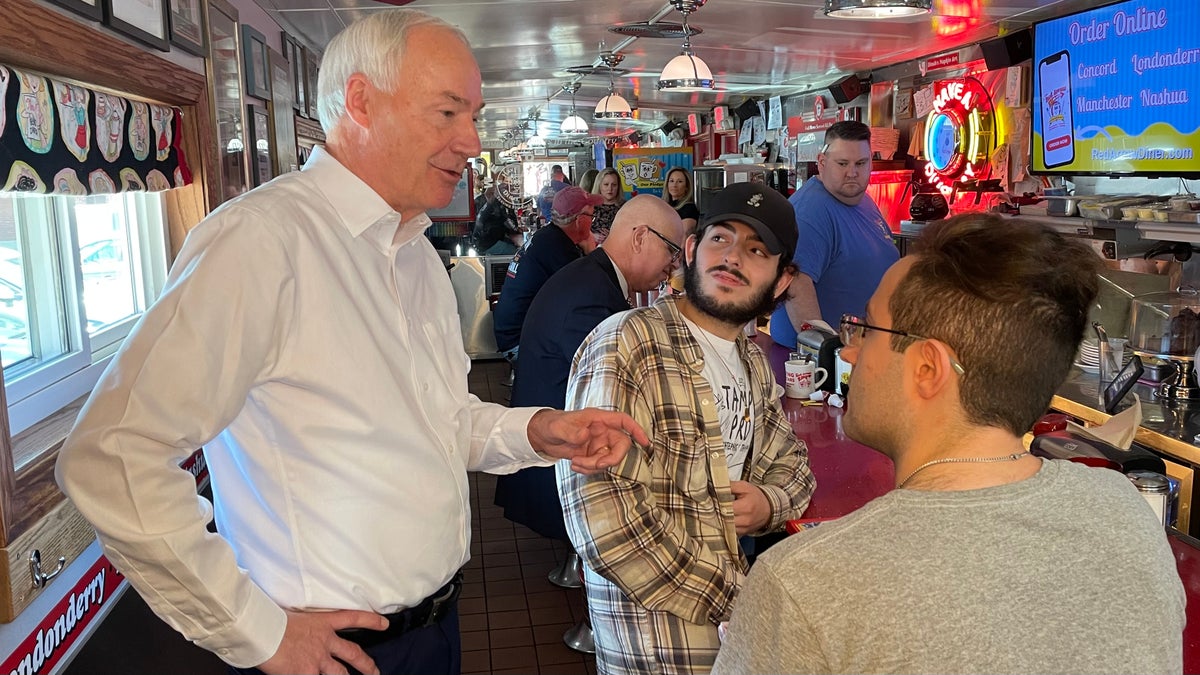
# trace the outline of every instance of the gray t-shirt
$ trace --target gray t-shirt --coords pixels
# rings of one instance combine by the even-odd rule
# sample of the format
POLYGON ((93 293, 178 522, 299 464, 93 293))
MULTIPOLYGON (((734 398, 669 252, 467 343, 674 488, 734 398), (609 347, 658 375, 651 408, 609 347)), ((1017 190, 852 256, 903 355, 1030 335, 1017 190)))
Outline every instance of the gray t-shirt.
POLYGON ((1150 507, 1122 474, 1063 461, 1046 461, 1032 478, 1000 487, 958 492, 892 491, 846 517, 797 534, 760 557, 741 592, 713 673, 1181 673, 1185 596, 1168 542, 1150 507))

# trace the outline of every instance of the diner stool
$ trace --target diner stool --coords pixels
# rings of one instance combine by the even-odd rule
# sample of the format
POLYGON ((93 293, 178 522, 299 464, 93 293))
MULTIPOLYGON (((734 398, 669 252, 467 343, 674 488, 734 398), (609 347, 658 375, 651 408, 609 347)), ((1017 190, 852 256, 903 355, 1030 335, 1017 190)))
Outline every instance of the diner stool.
POLYGON ((564 633, 563 638, 565 645, 572 650, 586 654, 595 654, 596 652, 592 628, 590 624, 590 617, 586 616, 579 623, 569 629, 564 633))
MULTIPOLYGON (((585 603, 585 614, 583 619, 577 624, 566 631, 563 636, 563 640, 566 646, 575 651, 587 654, 596 654, 593 631, 590 621, 590 614, 586 612, 587 607, 586 602, 586 589, 584 593, 585 603)), ((580 565, 578 575, 580 586, 582 586, 583 574, 582 564, 580 565)))
POLYGON ((582 588, 582 566, 580 556, 572 549, 563 561, 548 573, 548 580, 551 584, 563 588, 582 588))

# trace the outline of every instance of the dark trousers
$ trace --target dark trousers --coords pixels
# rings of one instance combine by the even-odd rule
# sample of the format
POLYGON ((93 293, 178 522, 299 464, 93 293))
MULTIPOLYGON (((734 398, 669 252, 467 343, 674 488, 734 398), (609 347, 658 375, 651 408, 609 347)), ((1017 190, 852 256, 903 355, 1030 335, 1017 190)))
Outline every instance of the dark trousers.
MULTIPOLYGON (((383 675, 461 675, 461 647, 458 610, 456 605, 439 623, 424 628, 410 631, 395 638, 364 649, 383 675)), ((230 667, 230 672, 235 675, 263 675, 257 668, 239 669, 230 667)), ((348 665, 348 672, 352 675, 357 675, 358 671, 348 665)))

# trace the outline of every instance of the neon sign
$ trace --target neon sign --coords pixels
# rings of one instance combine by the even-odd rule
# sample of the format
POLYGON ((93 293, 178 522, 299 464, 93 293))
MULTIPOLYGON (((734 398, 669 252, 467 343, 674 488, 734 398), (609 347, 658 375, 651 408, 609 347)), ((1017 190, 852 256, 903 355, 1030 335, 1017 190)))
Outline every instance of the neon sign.
POLYGON ((978 80, 969 77, 942 81, 936 84, 937 90, 931 111, 926 121, 924 149, 928 161, 925 166, 925 177, 947 198, 955 191, 955 183, 986 179, 990 170, 989 157, 995 134, 991 100, 986 90, 978 80))

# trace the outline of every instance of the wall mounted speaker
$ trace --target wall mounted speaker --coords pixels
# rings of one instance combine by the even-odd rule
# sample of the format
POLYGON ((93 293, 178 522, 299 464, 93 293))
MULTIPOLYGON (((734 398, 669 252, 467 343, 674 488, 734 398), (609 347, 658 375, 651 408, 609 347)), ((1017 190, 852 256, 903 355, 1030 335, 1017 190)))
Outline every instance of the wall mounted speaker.
POLYGON ((865 92, 862 80, 856 75, 851 74, 833 83, 829 88, 830 93, 834 99, 839 104, 845 104, 850 102, 857 98, 865 92))
POLYGON ((980 44, 987 70, 995 70, 1009 67, 1032 58, 1032 34, 1030 30, 1026 29, 995 39, 980 44))
POLYGON ((660 128, 664 135, 669 135, 673 131, 682 127, 683 126, 671 119, 668 119, 660 128))
POLYGON ((748 99, 738 106, 732 111, 738 122, 740 124, 751 118, 759 115, 759 109, 756 103, 753 99, 748 99))

